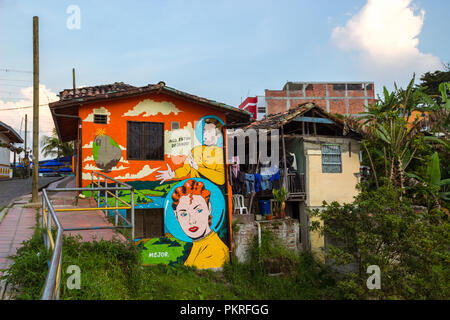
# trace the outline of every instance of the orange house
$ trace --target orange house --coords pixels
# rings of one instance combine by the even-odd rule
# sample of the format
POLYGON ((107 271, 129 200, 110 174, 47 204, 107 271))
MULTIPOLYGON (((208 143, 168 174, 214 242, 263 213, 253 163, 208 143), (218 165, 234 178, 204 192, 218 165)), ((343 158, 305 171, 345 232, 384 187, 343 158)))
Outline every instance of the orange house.
MULTIPOLYGON (((179 263, 200 268, 213 268, 220 267, 229 260, 231 229, 231 191, 226 163, 226 126, 230 124, 249 122, 250 113, 230 106, 173 89, 161 82, 155 85, 136 87, 121 83, 61 91, 59 102, 49 104, 59 137, 63 142, 75 141, 77 146, 76 177, 78 186, 87 187, 92 183, 92 171, 98 171, 131 185, 135 190, 135 243, 142 248, 143 264, 179 263)), ((120 192, 118 196, 130 202, 130 193, 120 192)))

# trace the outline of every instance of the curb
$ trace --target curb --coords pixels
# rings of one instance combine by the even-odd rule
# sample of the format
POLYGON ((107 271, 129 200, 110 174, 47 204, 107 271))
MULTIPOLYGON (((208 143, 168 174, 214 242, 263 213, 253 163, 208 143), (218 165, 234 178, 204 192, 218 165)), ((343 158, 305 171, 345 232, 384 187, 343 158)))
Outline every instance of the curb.
MULTIPOLYGON (((27 193, 19 196, 11 200, 4 208, 0 213, 0 222, 1 224, 8 211, 12 207, 15 202, 21 198, 30 194, 31 193, 27 193)), ((67 177, 60 177, 59 179, 52 181, 38 188, 38 192, 47 187, 51 184, 56 182, 60 182, 67 177)))

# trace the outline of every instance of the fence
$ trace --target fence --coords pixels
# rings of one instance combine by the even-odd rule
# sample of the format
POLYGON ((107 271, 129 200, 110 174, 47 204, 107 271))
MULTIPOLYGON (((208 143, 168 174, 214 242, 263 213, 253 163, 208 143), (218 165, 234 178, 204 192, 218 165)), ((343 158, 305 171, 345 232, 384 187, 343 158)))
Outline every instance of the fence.
POLYGON ((92 186, 88 188, 55 188, 42 190, 42 223, 44 242, 47 249, 52 250, 52 254, 48 271, 41 298, 43 300, 54 300, 59 299, 60 292, 62 261, 62 236, 64 231, 92 230, 105 229, 127 228, 131 229, 131 240, 134 240, 135 231, 134 224, 134 188, 126 183, 116 180, 101 173, 92 171, 92 186), (58 219, 56 212, 91 211, 95 212, 99 209, 105 211, 106 216, 110 210, 115 212, 114 226, 104 226, 71 228, 63 228, 58 219), (67 192, 70 191, 78 191, 76 192, 90 191, 92 197, 96 192, 97 196, 97 207, 83 208, 54 208, 48 196, 48 192, 67 192), (130 204, 119 198, 119 191, 130 191, 130 204), (118 210, 131 210, 131 222, 121 215, 118 210), (115 206, 108 206, 108 195, 115 197, 115 206), (120 226, 118 222, 119 217, 124 221, 124 225, 120 226), (94 183, 94 175, 97 175, 97 181, 94 183), (108 184, 108 180, 112 181, 115 185, 108 184), (101 182, 101 177, 104 181, 104 187, 101 182), (119 206, 119 202, 126 206, 119 206), (55 232, 53 225, 57 228, 55 232), (104 206, 100 207, 103 201, 104 206))

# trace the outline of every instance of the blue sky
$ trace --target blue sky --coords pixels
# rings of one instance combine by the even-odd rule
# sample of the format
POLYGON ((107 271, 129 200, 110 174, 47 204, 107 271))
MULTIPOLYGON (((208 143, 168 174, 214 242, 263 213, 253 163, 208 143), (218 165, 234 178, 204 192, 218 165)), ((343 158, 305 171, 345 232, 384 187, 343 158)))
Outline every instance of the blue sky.
MULTIPOLYGON (((167 85, 194 94, 236 106, 248 95, 263 95, 265 89, 281 89, 286 81, 375 81, 377 93, 385 85, 392 88, 394 80, 403 86, 414 72, 434 71, 443 62, 450 62, 448 37, 450 2, 445 0, 424 0, 268 1, 172 1, 102 1, 62 1, 0 0, 0 69, 32 70, 32 16, 37 15, 40 20, 40 81, 50 99, 55 99, 54 94, 72 86, 72 67, 76 68, 78 85, 96 85, 121 81, 138 86, 165 81, 167 85), (66 11, 69 5, 78 5, 81 15, 81 29, 69 30, 66 25, 69 15, 66 11), (372 28, 378 21, 384 27, 375 32, 372 28), (371 35, 369 43, 360 35, 371 35), (400 48, 394 48, 400 38, 400 48), (380 10, 382 15, 373 17, 380 10)), ((10 99, 24 94, 18 85, 31 86, 31 73, 0 72, 0 83, 0 109, 26 105, 28 100, 10 99)), ((17 118, 9 120, 17 127, 17 118)))

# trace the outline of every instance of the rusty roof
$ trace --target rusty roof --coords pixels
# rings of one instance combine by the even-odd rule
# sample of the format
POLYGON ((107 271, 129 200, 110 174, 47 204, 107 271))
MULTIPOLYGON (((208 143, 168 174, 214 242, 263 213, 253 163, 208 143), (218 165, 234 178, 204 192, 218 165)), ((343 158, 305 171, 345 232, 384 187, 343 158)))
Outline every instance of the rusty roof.
POLYGON ((327 118, 335 123, 338 127, 342 128, 344 132, 351 132, 356 135, 360 137, 360 133, 349 125, 347 121, 341 119, 334 115, 327 112, 320 107, 314 103, 308 102, 299 105, 286 111, 278 113, 268 115, 259 121, 255 121, 246 126, 242 128, 243 130, 252 129, 266 129, 266 130, 279 128, 289 123, 299 117, 307 113, 312 110, 317 114, 324 118, 327 118))

